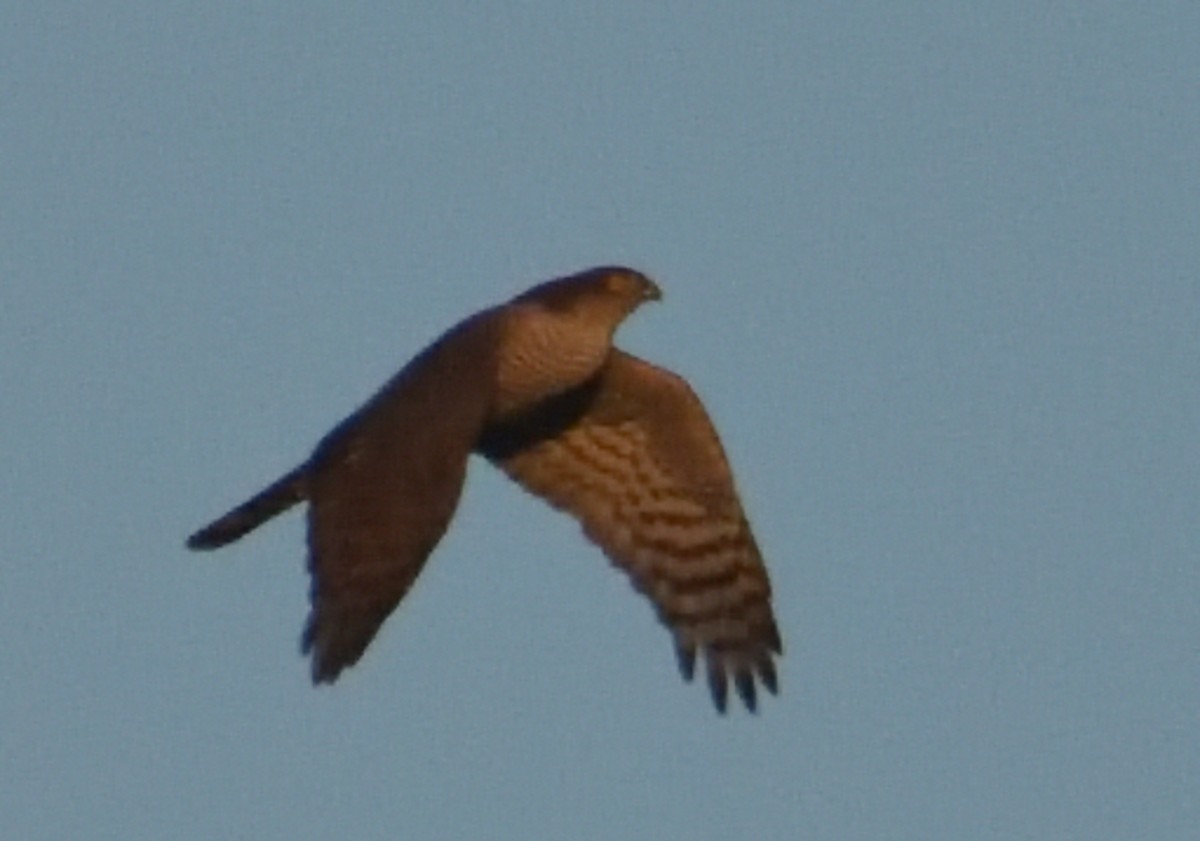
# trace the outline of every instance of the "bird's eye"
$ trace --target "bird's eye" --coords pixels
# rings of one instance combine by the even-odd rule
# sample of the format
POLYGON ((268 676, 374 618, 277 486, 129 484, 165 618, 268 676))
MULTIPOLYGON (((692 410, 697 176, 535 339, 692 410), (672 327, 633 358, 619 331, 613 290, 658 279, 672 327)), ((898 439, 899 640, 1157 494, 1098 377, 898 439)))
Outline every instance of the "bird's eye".
POLYGON ((605 287, 607 291, 614 293, 619 293, 625 290, 627 285, 628 279, 624 274, 618 273, 609 273, 605 279, 605 287))

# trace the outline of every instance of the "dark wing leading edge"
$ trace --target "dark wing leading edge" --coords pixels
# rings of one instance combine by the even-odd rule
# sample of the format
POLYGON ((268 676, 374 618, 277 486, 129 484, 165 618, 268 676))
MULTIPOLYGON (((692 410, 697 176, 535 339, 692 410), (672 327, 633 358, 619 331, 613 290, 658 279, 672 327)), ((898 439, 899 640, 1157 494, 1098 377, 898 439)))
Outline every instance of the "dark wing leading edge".
POLYGON ((742 510, 721 444, 702 404, 682 378, 615 349, 602 374, 590 384, 554 400, 522 419, 487 431, 479 449, 520 485, 580 519, 586 535, 629 575, 634 587, 651 599, 662 622, 672 631, 682 673, 691 680, 698 651, 704 657, 713 698, 719 710, 724 711, 730 677, 748 708, 756 708, 756 677, 772 694, 778 690, 773 655, 781 653, 781 639, 771 610, 768 575, 742 510))
POLYGON ((311 577, 311 611, 302 639, 302 651, 311 653, 313 682, 333 682, 344 668, 355 664, 382 624, 408 590, 450 522, 462 490, 468 456, 482 429, 495 377, 498 318, 492 310, 458 325, 418 356, 361 409, 332 431, 316 448, 309 467, 308 547, 311 577))

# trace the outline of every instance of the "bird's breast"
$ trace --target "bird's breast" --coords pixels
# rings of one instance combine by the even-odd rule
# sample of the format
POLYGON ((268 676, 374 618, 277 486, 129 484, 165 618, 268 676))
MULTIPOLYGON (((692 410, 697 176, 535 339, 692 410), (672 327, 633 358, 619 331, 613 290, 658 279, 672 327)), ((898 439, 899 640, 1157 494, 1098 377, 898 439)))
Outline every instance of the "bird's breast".
POLYGON ((514 311, 506 320, 497 369, 497 386, 494 413, 501 416, 527 408, 545 399, 581 384, 593 376, 604 362, 611 348, 611 330, 604 326, 591 324, 585 320, 530 307, 514 311))

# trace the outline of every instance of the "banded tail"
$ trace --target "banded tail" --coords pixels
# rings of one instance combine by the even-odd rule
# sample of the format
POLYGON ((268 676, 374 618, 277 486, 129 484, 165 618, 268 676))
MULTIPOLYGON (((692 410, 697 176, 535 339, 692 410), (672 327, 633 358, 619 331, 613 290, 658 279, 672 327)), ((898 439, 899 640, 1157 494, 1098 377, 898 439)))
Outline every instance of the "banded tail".
POLYGON ((187 539, 186 546, 194 550, 209 550, 221 547, 237 540, 275 516, 289 509, 307 497, 306 465, 301 465, 253 497, 194 533, 187 539))

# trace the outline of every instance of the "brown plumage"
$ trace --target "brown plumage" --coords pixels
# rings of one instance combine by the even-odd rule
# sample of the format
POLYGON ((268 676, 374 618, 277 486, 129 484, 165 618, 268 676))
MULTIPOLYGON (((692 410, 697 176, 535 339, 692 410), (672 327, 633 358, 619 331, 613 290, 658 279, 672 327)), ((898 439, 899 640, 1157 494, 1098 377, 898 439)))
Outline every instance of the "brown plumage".
POLYGON ((769 578, 740 505, 723 449, 702 404, 682 378, 612 347, 612 336, 622 320, 643 302, 661 297, 657 286, 642 274, 622 267, 601 267, 533 287, 507 303, 467 318, 419 354, 370 400, 323 438, 307 462, 188 539, 192 549, 213 549, 232 542, 298 502, 307 500, 311 610, 301 644, 311 656, 313 682, 330 682, 359 659, 385 619, 404 596, 445 531, 457 505, 470 453, 482 454, 528 490, 579 519, 585 532, 648 598, 673 636, 681 670, 690 681, 698 653, 704 659, 714 703, 724 712, 730 678, 748 709, 756 707, 756 679, 773 693, 778 689, 773 658, 782 645, 771 610, 769 578))

